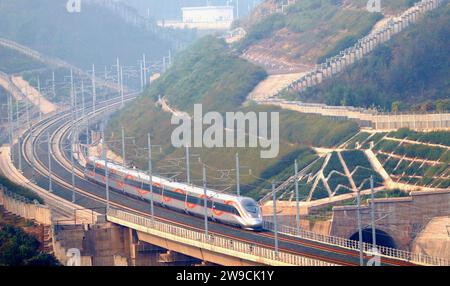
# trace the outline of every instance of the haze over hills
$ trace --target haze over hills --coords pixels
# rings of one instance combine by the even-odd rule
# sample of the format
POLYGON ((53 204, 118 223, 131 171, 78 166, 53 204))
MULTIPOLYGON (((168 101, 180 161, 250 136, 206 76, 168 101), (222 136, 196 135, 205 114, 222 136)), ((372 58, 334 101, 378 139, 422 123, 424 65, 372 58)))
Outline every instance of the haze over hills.
MULTIPOLYGON (((0 36, 30 47, 48 55, 59 57, 71 63, 85 68, 89 67, 94 63, 98 65, 112 65, 118 56, 123 63, 136 65, 137 60, 141 58, 143 53, 146 53, 149 60, 158 60, 167 55, 169 49, 175 50, 171 43, 152 32, 126 23, 123 19, 109 10, 94 4, 84 3, 81 13, 68 13, 64 1, 52 0, 37 0, 33 1, 21 0, 14 1, 0 0, 0 36)), ((187 40, 194 35, 189 32, 182 32, 170 31, 182 40, 187 40)))

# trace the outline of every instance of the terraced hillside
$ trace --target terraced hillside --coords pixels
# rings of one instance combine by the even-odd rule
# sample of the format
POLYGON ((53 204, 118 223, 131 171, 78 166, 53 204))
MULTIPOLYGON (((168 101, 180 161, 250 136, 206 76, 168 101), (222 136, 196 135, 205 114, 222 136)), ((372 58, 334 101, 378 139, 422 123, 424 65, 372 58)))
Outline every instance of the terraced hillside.
POLYGON ((410 27, 386 43, 382 44, 364 59, 349 67, 343 72, 324 82, 301 93, 293 92, 286 97, 305 102, 322 103, 335 106, 352 106, 368 108, 375 107, 380 110, 397 112, 402 111, 428 112, 429 111, 448 112, 450 108, 448 75, 450 71, 450 54, 447 49, 450 44, 450 6, 448 3, 441 7, 428 13, 425 18, 410 27))
POLYGON ((348 143, 347 147, 354 146, 359 149, 370 149, 373 151, 385 170, 390 176, 394 182, 402 183, 414 186, 445 189, 450 187, 450 152, 449 132, 434 132, 426 133, 416 132, 405 129, 402 129, 396 132, 367 134, 369 133, 360 133, 348 143))
MULTIPOLYGON (((337 54, 342 50, 356 43, 358 39, 367 34, 384 16, 380 13, 371 13, 366 10, 366 1, 359 1, 309 0, 299 1, 289 6, 282 12, 270 12, 283 1, 270 0, 261 5, 250 18, 241 22, 241 26, 247 31, 246 37, 235 46, 242 51, 245 58, 263 65, 269 70, 275 72, 299 72, 304 71, 317 63, 321 63, 326 58, 337 54)), ((383 7, 387 18, 389 14, 395 13, 408 7, 412 1, 383 1, 383 7)))
MULTIPOLYGON (((448 189, 450 185, 449 151, 450 147, 449 132, 416 132, 405 129, 401 129, 395 132, 387 133, 376 133, 360 132, 334 150, 330 149, 308 165, 304 166, 298 178, 300 200, 307 202, 313 202, 317 200, 332 198, 338 205, 348 200, 348 196, 340 196, 353 193, 355 187, 361 191, 370 191, 370 177, 373 176, 375 189, 379 196, 395 197, 400 196, 406 196, 412 190, 448 189), (380 163, 381 169, 376 166, 380 163), (367 156, 374 153, 374 156, 367 156), (387 173, 387 178, 383 176, 387 173)), ((286 188, 279 189, 277 193, 280 200, 289 201, 295 201, 295 188, 293 183, 286 188)))
MULTIPOLYGON (((328 198, 336 198, 342 195, 353 193, 357 189, 363 191, 370 189, 370 177, 373 176, 374 180, 374 187, 378 190, 384 186, 384 180, 372 166, 364 151, 360 150, 350 150, 343 150, 335 151, 322 155, 319 159, 304 167, 300 173, 299 182, 299 196, 302 201, 313 201, 328 198)), ((278 192, 278 199, 289 201, 295 200, 295 187, 292 183, 289 187, 278 192)))

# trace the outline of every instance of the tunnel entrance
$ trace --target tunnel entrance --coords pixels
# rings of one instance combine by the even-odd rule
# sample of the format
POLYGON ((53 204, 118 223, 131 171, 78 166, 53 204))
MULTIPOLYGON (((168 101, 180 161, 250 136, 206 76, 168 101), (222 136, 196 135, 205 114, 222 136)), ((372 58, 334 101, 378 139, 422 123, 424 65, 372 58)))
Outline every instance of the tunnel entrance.
MULTIPOLYGON (((376 244, 379 246, 383 246, 391 248, 397 248, 396 244, 394 240, 390 235, 383 231, 378 229, 376 229, 376 244)), ((367 228, 362 231, 362 236, 363 242, 372 244, 372 230, 371 228, 367 228)), ((359 234, 360 233, 356 232, 348 239, 352 240, 359 241, 359 234)))

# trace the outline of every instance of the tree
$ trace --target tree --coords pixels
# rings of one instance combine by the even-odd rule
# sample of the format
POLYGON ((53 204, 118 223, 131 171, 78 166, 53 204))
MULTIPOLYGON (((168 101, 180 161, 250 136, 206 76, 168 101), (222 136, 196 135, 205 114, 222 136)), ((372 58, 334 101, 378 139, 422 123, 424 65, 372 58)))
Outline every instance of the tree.
POLYGON ((7 266, 54 266, 59 265, 56 259, 51 255, 39 252, 40 243, 36 238, 26 233, 19 228, 9 225, 0 225, 0 265, 7 266))
POLYGON ((392 104, 391 111, 392 109, 392 112, 396 113, 400 111, 401 109, 401 105, 402 105, 401 101, 394 101, 392 104))

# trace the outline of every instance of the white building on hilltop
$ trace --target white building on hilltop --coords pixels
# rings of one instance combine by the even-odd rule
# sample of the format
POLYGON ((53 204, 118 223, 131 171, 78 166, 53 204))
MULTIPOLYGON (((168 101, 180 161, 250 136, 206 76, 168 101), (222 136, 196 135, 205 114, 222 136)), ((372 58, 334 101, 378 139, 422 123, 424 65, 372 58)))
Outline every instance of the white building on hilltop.
POLYGON ((203 6, 201 7, 185 7, 181 8, 182 12, 182 21, 165 21, 161 24, 167 27, 184 28, 195 28, 201 30, 228 30, 231 26, 234 19, 234 6, 203 6))

